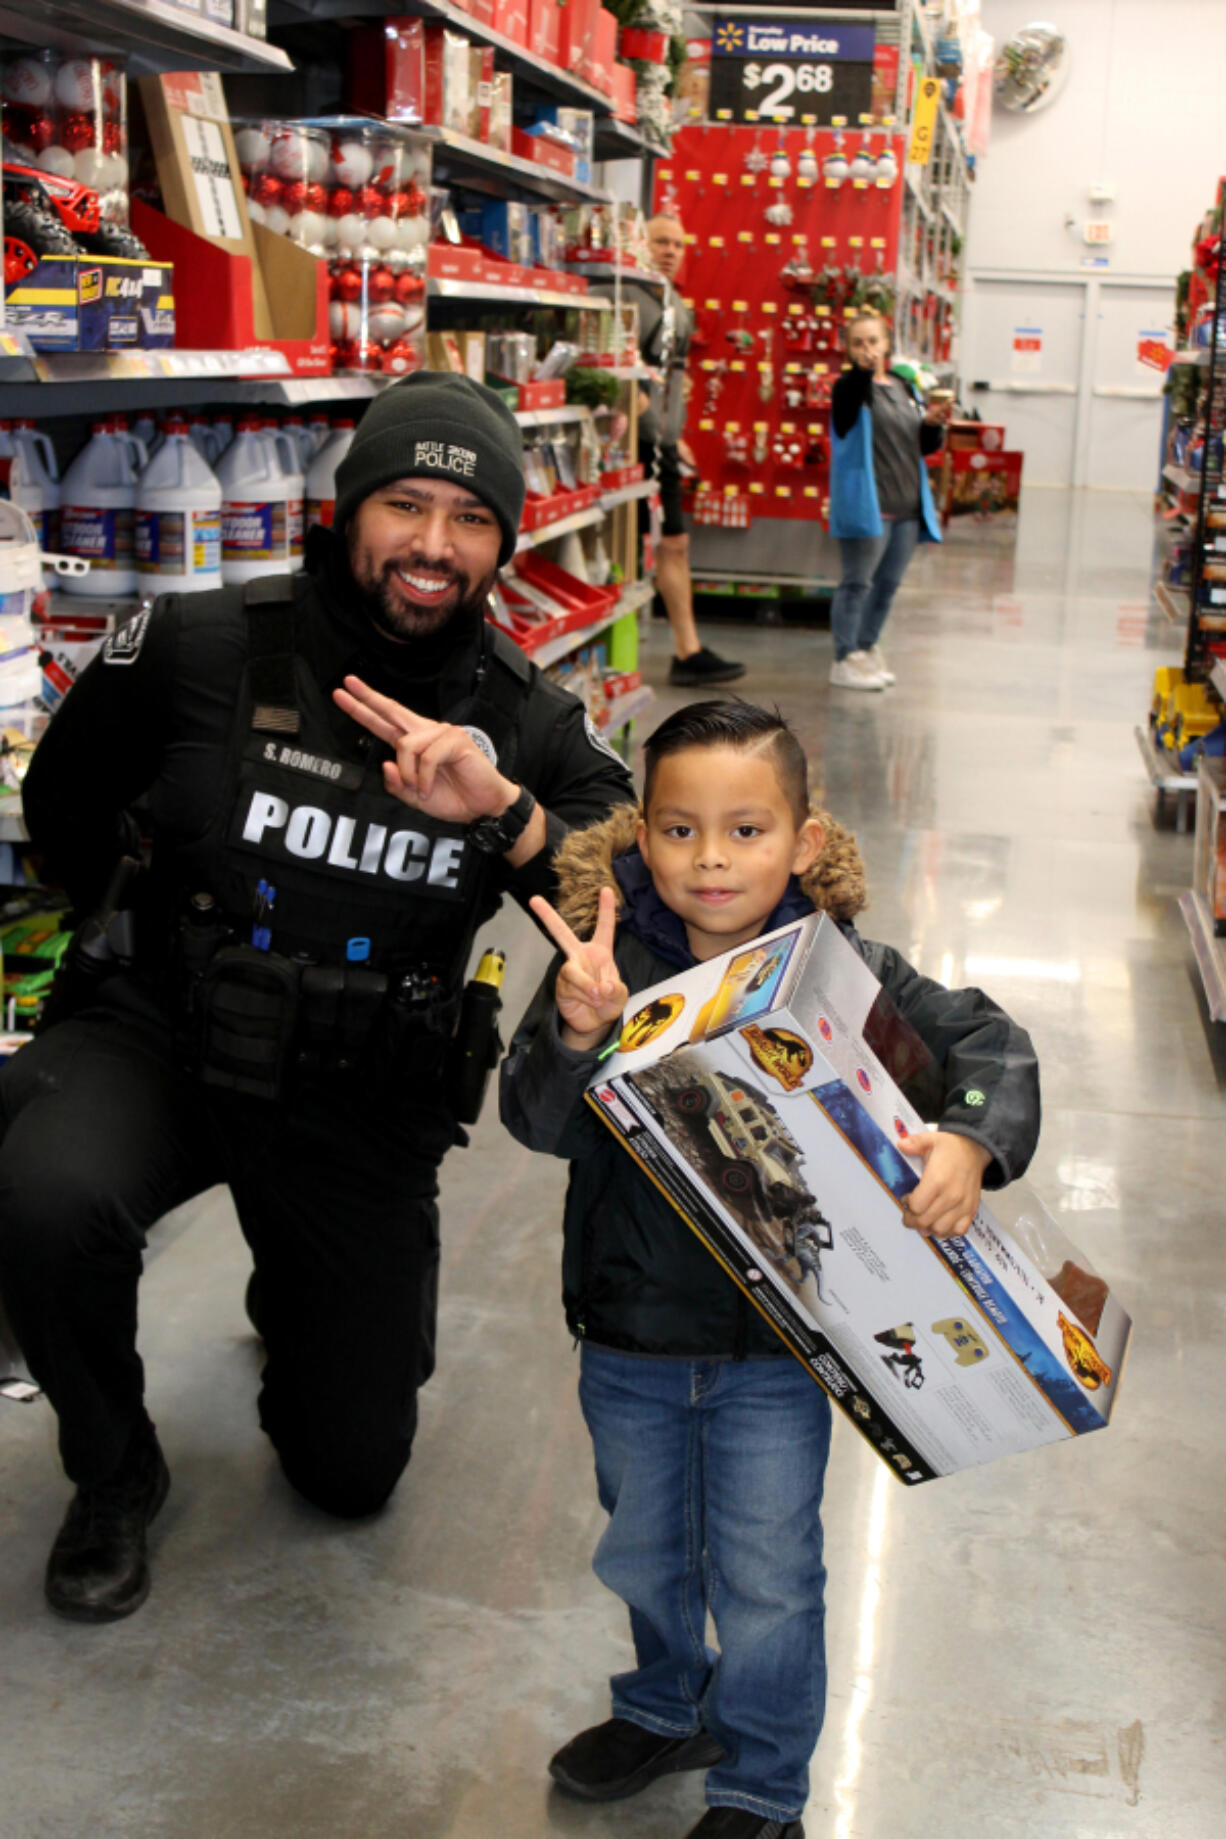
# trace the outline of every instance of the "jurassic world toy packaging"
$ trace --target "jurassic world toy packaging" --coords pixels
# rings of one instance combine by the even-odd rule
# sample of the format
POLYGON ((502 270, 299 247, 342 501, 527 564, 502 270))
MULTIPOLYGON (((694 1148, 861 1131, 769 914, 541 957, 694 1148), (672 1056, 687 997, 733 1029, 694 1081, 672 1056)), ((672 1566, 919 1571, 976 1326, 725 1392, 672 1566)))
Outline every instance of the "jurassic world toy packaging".
POLYGON ((903 1481, 913 1484, 1108 1424, 1131 1329, 1128 1315, 1021 1182, 981 1206, 966 1236, 932 1241, 902 1224, 901 1205, 923 1170, 897 1143, 939 1110, 940 1086, 930 1053, 831 918, 818 914, 685 972, 633 998, 617 1046, 589 1087, 587 1099, 784 1340, 903 1481))

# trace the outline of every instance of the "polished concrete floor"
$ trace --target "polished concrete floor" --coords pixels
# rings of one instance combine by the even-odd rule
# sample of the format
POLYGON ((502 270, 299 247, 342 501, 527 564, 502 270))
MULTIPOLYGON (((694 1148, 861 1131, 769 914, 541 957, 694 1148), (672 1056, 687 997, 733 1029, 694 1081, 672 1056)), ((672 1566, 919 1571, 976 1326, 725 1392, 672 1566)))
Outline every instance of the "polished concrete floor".
MULTIPOLYGON (((1190 876, 1191 840, 1157 826, 1130 729, 1147 704, 1153 667, 1178 655, 1174 629, 1147 617, 1148 504, 1128 496, 1031 492, 1015 548, 956 543, 918 557, 886 637, 899 687, 872 698, 827 688, 828 635, 754 628, 707 635, 751 661, 746 692, 781 703, 820 762, 831 808, 860 835, 874 898, 863 929, 898 944, 930 975, 985 984, 1032 1029, 1043 1065, 1047 1114, 1033 1176, 1052 1208, 1135 1314, 1135 1343, 1115 1423, 1108 1432, 904 1492, 851 1433, 837 1429, 828 1490, 830 1706, 805 1823, 812 1839, 1219 1839, 1226 1819, 1226 1535, 1223 1413, 1226 1029, 1209 1024, 1174 897, 1190 876)), ((0 1403, 0 1834, 5 1839, 400 1839, 681 1838, 702 1810, 701 1781, 682 1777, 607 1811, 569 1804, 549 1791, 544 1764, 567 1734, 608 1714, 604 1679, 629 1653, 620 1611, 587 1570, 601 1522, 558 1298, 558 1234, 564 1171, 511 1145, 491 1115, 446 1171, 441 1368, 426 1393, 416 1456, 389 1512, 358 1528, 330 1523, 291 1497, 253 1420, 258 1355, 242 1314, 245 1252, 222 1194, 166 1223, 150 1256, 141 1317, 152 1400, 175 1482, 153 1538, 154 1594, 136 1618, 97 1630, 56 1621, 40 1599, 41 1565, 66 1499, 46 1406, 0 1403)), ((512 953, 511 1005, 527 997, 546 952, 514 914, 493 928, 512 953)), ((648 649, 648 674, 662 683, 667 659, 657 630, 648 649)), ((320 1346, 319 1387, 346 1384, 320 1346)))

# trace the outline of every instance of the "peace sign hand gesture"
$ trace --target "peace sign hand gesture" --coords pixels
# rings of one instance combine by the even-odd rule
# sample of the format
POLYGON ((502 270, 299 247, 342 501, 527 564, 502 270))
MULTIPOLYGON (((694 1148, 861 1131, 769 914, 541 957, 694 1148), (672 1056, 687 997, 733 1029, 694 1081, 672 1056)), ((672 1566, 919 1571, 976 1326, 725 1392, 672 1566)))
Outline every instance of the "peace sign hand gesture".
POLYGON ((465 728, 424 718, 371 688, 355 676, 347 676, 342 687, 333 690, 333 699, 345 713, 395 750, 395 760, 383 763, 386 790, 410 807, 445 822, 469 823, 484 816, 499 816, 517 796, 519 788, 506 778, 476 745, 465 728))
POLYGON ((583 943, 544 897, 534 896, 528 905, 566 957, 557 976, 555 995, 564 1043, 576 1051, 587 1051, 603 1042, 622 1015, 629 993, 614 959, 615 899, 613 889, 605 886, 600 893, 597 923, 591 940, 583 943))

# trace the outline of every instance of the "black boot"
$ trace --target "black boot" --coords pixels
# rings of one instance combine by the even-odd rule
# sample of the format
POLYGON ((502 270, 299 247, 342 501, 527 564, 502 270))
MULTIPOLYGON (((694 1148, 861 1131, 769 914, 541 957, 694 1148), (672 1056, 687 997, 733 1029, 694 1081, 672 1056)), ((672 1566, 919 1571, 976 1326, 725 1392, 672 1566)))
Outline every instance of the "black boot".
POLYGON ((171 1478, 151 1426, 137 1438, 116 1476, 106 1483, 79 1487, 48 1558, 44 1592, 50 1605, 61 1614, 77 1621, 100 1622, 120 1619, 138 1609, 149 1593, 150 1579, 146 1555, 146 1530, 165 1501, 171 1478))
POLYGON ((688 1835, 686 1839, 805 1839, 802 1820, 781 1821, 733 1807, 717 1807, 709 1810, 688 1835))
POLYGON ((715 1739, 702 1729, 685 1737, 665 1736, 652 1732, 626 1719, 615 1718, 581 1733, 567 1743, 552 1759, 548 1768, 554 1781, 570 1794, 587 1801, 609 1801, 629 1797, 665 1774, 710 1767, 722 1759, 723 1751, 715 1739))

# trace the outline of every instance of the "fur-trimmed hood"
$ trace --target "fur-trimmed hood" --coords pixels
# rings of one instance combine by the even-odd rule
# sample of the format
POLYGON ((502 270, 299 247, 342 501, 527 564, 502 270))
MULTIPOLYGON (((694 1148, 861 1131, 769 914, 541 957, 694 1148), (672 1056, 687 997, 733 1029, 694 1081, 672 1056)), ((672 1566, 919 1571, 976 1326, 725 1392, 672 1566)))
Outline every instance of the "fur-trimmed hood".
MULTIPOLYGON (((603 821, 569 833, 555 855, 554 866, 559 888, 557 907, 563 918, 581 937, 589 937, 595 928, 601 888, 613 886, 620 917, 625 901, 613 869, 613 861, 634 847, 640 811, 637 805, 621 804, 603 821)), ((811 804, 809 813, 821 823, 825 846, 810 869, 798 879, 802 891, 817 910, 828 912, 836 920, 851 921, 867 904, 864 866, 854 837, 826 812, 811 804)))

